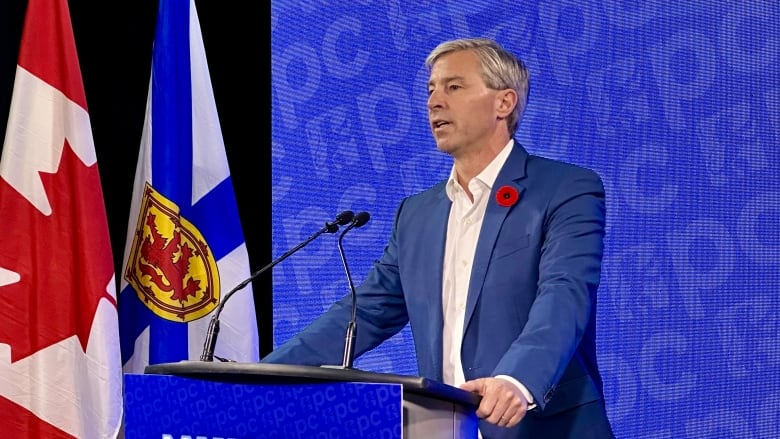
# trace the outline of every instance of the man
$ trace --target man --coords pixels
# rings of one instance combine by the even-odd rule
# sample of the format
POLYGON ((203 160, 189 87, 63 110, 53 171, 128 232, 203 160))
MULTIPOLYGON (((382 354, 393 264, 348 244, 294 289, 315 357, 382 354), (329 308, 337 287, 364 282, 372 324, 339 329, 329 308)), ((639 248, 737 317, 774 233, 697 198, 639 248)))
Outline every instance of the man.
MULTIPOLYGON (((612 438, 604 407, 602 386, 595 355, 595 308, 603 246, 605 212, 603 184, 595 172, 531 155, 512 139, 527 99, 528 77, 525 65, 490 39, 467 39, 441 43, 425 60, 430 72, 428 107, 429 121, 438 149, 454 157, 450 179, 404 200, 397 211, 393 232, 383 254, 358 289, 357 355, 370 350, 411 322, 420 375, 483 395, 477 413, 483 438, 612 438)), ((350 300, 347 296, 298 335, 262 361, 313 365, 341 363, 341 340, 350 314, 350 300)))

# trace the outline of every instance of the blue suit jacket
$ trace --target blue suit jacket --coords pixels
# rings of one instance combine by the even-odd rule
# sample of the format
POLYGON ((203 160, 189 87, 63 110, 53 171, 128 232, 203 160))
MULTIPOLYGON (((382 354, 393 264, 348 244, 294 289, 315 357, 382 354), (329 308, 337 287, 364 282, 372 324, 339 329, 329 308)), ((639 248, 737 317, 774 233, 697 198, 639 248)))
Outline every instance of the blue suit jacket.
MULTIPOLYGON (((530 390, 539 406, 520 424, 543 423, 545 418, 602 398, 602 382, 596 366, 595 333, 596 291, 599 283, 605 225, 604 189, 599 176, 590 170, 528 154, 517 142, 493 185, 475 254, 467 302, 461 356, 466 380, 505 374, 516 378, 530 390), (495 193, 503 186, 514 187, 520 195, 517 204, 507 208, 496 202, 495 193)), ((415 344, 420 376, 442 380, 442 267, 450 203, 443 182, 426 191, 405 199, 397 210, 393 232, 383 254, 358 288, 357 356, 373 348, 410 323, 415 344)), ((294 338, 265 357, 262 361, 299 364, 341 364, 346 323, 349 319, 351 302, 347 296, 294 338)), ((486 437, 526 437, 521 428, 507 429, 482 423, 480 427, 486 437)))

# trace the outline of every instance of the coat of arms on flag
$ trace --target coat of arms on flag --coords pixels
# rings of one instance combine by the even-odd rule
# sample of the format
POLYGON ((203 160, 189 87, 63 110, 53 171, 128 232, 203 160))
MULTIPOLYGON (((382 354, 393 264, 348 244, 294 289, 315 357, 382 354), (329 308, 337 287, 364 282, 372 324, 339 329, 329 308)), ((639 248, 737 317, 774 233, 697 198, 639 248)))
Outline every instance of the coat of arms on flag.
POLYGON ((216 262, 203 236, 195 226, 179 214, 178 206, 158 192, 151 185, 146 184, 125 275, 126 280, 133 286, 140 299, 154 314, 168 320, 186 322, 198 319, 208 314, 217 306, 220 296, 219 276, 216 262))

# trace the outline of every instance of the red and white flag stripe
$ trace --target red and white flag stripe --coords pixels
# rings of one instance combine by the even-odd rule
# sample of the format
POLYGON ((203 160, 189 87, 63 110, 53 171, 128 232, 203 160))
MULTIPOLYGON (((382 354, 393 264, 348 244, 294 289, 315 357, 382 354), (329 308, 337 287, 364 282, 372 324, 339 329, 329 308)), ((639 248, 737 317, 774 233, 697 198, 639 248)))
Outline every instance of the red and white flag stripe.
POLYGON ((56 437, 101 438, 117 437, 122 417, 122 389, 114 271, 105 210, 83 84, 66 0, 29 0, 9 117, 0 164, 0 319, 0 433, 5 437, 56 437))

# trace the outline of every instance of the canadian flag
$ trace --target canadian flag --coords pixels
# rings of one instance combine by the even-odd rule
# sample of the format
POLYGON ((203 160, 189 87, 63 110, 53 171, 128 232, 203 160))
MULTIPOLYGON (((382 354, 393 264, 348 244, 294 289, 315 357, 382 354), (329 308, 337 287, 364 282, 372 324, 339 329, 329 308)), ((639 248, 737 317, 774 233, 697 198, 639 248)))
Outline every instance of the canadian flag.
POLYGON ((67 2, 63 0, 29 0, 16 74, 8 124, 0 162, 0 436, 15 438, 116 438, 120 428, 122 413, 122 394, 115 279, 108 228, 91 129, 67 2))

